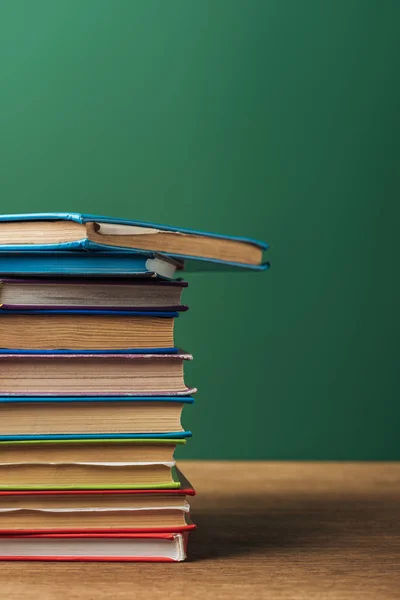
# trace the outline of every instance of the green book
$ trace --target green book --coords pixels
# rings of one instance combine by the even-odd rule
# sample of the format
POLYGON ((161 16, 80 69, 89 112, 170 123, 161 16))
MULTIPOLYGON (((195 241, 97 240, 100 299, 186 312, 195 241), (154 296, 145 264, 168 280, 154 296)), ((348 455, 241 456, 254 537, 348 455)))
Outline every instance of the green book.
POLYGON ((179 489, 180 483, 175 467, 174 452, 177 445, 185 444, 185 439, 125 439, 91 440, 61 440, 57 441, 47 440, 0 442, 0 490, 66 490, 127 489, 179 489))

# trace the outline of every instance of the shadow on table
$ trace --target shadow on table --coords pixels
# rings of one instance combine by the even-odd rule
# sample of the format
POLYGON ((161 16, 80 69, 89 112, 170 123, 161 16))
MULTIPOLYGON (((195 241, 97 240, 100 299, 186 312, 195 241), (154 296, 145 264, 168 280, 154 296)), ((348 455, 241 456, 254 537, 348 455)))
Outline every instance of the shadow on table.
POLYGON ((369 500, 364 497, 328 498, 282 498, 279 502, 275 499, 272 505, 265 498, 265 506, 260 506, 260 495, 254 499, 251 497, 241 498, 241 502, 235 502, 236 507, 229 504, 231 497, 226 499, 226 510, 223 497, 219 504, 220 508, 194 508, 192 517, 198 528, 192 536, 190 547, 190 558, 196 560, 243 555, 260 554, 266 551, 292 552, 298 549, 309 549, 314 551, 332 546, 349 547, 363 535, 378 535, 391 529, 391 523, 396 524, 400 516, 399 502, 395 498, 375 497, 369 500), (238 509, 238 505, 249 506, 249 510, 238 509))

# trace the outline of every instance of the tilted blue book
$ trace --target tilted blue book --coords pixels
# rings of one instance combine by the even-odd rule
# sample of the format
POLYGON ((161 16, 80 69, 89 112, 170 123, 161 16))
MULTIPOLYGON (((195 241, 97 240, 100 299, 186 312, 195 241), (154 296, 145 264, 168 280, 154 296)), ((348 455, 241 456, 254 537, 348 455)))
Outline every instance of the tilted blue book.
MULTIPOLYGON (((116 433, 60 433, 54 434, 48 433, 34 434, 0 434, 0 441, 56 440, 82 440, 105 439, 178 439, 191 437, 193 433, 185 430, 159 433, 149 432, 136 433, 127 427, 127 431, 116 433)), ((32 404, 55 403, 59 404, 72 403, 116 403, 167 403, 190 404, 194 404, 194 398, 190 396, 184 397, 166 397, 162 396, 142 397, 87 397, 83 396, 79 397, 53 397, 41 396, 33 397, 20 396, 18 397, 0 397, 0 408, 12 404, 32 404)))
POLYGON ((170 279, 174 277, 178 264, 162 258, 152 253, 146 253, 136 254, 132 253, 100 252, 85 253, 68 251, 59 251, 45 252, 37 250, 33 251, 6 251, 5 247, 0 246, 0 274, 7 276, 36 276, 47 277, 54 276, 61 277, 65 276, 74 277, 121 277, 144 278, 155 278, 170 279))
POLYGON ((6 242, 0 243, 0 251, 30 251, 34 250, 49 251, 57 250, 73 251, 77 250, 143 254, 148 255, 148 250, 180 260, 188 261, 189 270, 202 270, 213 269, 218 265, 227 268, 241 268, 259 270, 268 269, 268 263, 262 261, 262 252, 268 249, 268 244, 251 238, 224 235, 139 221, 77 213, 60 213, 39 213, 0 215, 0 223, 20 223, 19 229, 11 226, 4 230, 6 242), (30 242, 25 241, 30 233, 34 235, 30 242), (42 231, 44 227, 42 222, 46 222, 46 232, 42 231), (71 227, 65 226, 65 222, 69 222, 71 227), (164 234, 175 234, 170 236, 164 234), (174 243, 170 244, 172 238, 174 243))

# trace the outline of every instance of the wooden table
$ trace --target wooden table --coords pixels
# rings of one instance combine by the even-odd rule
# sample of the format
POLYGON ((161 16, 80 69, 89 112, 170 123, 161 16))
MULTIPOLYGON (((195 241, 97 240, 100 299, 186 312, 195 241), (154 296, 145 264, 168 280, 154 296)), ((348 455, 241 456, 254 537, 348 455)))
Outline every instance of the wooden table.
POLYGON ((180 465, 197 488, 198 495, 193 504, 193 515, 199 528, 192 538, 190 562, 178 564, 108 564, 0 563, 0 600, 81 600, 192 599, 294 599, 299 600, 352 599, 369 600, 400 599, 400 463, 340 463, 192 462, 186 461, 180 465))

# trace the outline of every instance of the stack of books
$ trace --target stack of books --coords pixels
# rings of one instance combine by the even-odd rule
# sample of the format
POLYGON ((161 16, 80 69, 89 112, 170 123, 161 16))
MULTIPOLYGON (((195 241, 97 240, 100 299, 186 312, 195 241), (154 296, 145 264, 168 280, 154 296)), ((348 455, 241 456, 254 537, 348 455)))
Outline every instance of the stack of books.
POLYGON ((196 492, 175 465, 174 452, 192 434, 181 427, 181 414, 185 405, 193 403, 194 389, 185 385, 183 367, 191 355, 178 349, 174 339, 174 321, 188 309, 180 299, 187 282, 172 279, 184 266, 212 264, 233 268, 266 269, 261 263, 263 243, 241 238, 230 238, 128 221, 72 214, 38 214, 34 215, 7 215, 0 218, 0 515, 0 560, 119 560, 178 561, 185 560, 188 535, 195 526, 191 521, 188 499, 196 492))

